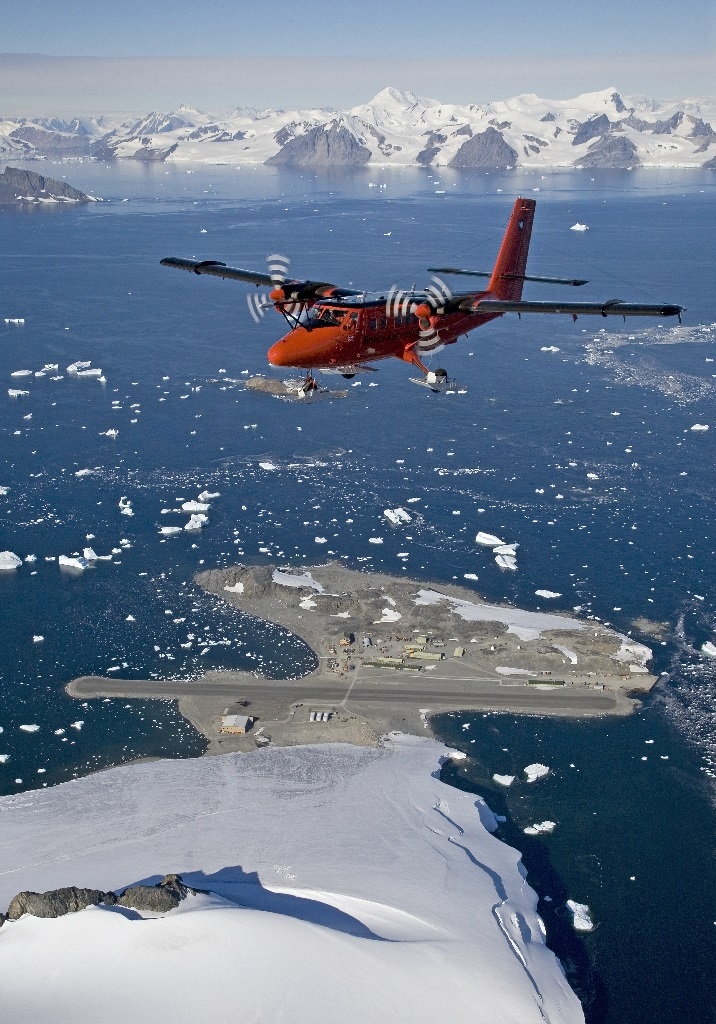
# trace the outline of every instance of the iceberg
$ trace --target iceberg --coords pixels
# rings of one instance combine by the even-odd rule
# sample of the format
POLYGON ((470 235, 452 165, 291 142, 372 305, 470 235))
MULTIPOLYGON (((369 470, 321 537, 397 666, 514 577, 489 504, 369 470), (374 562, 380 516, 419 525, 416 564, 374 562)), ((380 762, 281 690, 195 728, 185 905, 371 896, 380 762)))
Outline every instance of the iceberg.
POLYGON ((8 397, 15 398, 27 396, 31 393, 29 391, 17 389, 8 389, 8 397))
POLYGON ((71 375, 76 375, 79 371, 87 369, 91 366, 91 361, 78 361, 73 363, 66 367, 66 372, 71 375))
POLYGON ((10 551, 2 551, 0 554, 0 571, 8 571, 17 569, 22 563, 22 559, 14 553, 10 551))
POLYGON ((585 224, 577 222, 569 228, 570 230, 580 232, 585 232, 589 230, 589 227, 585 224))
POLYGON ((716 644, 708 641, 703 644, 701 648, 702 652, 711 657, 716 657, 716 644))
POLYGON ((507 787, 511 786, 514 781, 515 777, 514 775, 493 774, 492 779, 497 783, 502 786, 507 787))
POLYGON ((58 563, 60 567, 81 571, 87 568, 88 562, 84 557, 75 557, 71 556, 59 555, 58 559, 58 563))
POLYGON ((546 819, 545 821, 528 826, 523 829, 523 832, 528 835, 551 834, 556 827, 556 823, 546 819))
POLYGON ((201 513, 196 513, 191 515, 189 522, 184 527, 184 531, 197 531, 201 529, 206 522, 208 522, 208 517, 201 513))
POLYGON ((562 595, 561 593, 548 590, 544 589, 539 589, 535 591, 535 595, 547 599, 553 599, 561 597, 562 595))
POLYGON ((567 900, 566 905, 572 915, 573 926, 576 931, 591 932, 594 928, 594 924, 591 918, 588 905, 579 903, 572 900, 567 900))
POLYGON ((165 536, 174 535, 183 532, 183 527, 178 527, 167 526, 159 528, 159 533, 165 536))
POLYGON ((517 562, 515 557, 511 555, 496 554, 495 559, 498 566, 502 569, 516 571, 517 569, 517 562))
POLYGON ((494 548, 506 544, 503 540, 495 536, 485 532, 479 531, 476 536, 475 540, 478 545, 494 548))
POLYGON ((527 766, 524 770, 527 783, 533 783, 547 776, 550 771, 549 767, 539 763, 534 763, 527 766))
POLYGON ((203 502, 212 500, 216 499, 220 497, 220 492, 210 492, 205 490, 198 494, 198 500, 203 502))
POLYGON ((207 503, 191 500, 182 503, 181 507, 183 511, 195 513, 202 513, 208 511, 211 506, 207 503))

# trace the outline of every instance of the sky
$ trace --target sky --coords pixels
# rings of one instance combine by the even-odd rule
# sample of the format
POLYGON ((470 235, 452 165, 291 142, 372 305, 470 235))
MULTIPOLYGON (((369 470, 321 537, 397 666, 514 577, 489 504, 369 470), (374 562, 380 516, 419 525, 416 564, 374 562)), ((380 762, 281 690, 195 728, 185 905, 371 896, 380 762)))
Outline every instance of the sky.
POLYGON ((220 113, 238 105, 347 107, 365 101, 386 85, 453 102, 481 102, 529 91, 557 99, 612 86, 624 92, 662 99, 712 95, 716 90, 714 51, 716 7, 711 0, 533 0, 445 0, 441 4, 424 0, 334 0, 329 4, 315 0, 272 0, 271 4, 239 0, 117 0, 100 7, 95 0, 38 1, 29 12, 14 0, 0 0, 0 115, 139 112, 176 107, 182 102, 220 113))

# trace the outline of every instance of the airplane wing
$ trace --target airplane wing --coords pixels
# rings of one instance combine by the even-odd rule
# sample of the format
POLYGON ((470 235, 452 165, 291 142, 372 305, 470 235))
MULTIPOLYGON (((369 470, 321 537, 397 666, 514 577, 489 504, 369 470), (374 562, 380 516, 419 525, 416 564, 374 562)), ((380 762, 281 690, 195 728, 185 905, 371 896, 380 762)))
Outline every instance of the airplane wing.
POLYGON ((364 294, 359 291, 343 288, 327 282, 309 281, 288 281, 278 280, 267 274, 230 267, 221 262, 212 260, 198 261, 175 257, 167 257, 160 261, 161 265, 194 273, 198 275, 206 275, 241 281, 258 286, 267 286, 284 294, 277 297, 277 301, 295 301, 304 302, 319 298, 352 296, 364 294))
POLYGON ((513 313, 524 314, 566 314, 574 316, 590 315, 611 316, 649 316, 660 317, 675 316, 680 317, 685 307, 674 304, 649 304, 624 302, 616 299, 599 302, 570 302, 507 300, 470 296, 459 303, 459 309, 465 312, 491 314, 513 313))

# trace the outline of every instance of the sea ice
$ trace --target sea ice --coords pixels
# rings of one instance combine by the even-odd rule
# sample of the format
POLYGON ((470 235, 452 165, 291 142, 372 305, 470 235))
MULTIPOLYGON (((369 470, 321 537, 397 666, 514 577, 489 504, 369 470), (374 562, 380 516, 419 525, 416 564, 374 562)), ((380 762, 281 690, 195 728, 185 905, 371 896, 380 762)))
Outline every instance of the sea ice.
POLYGON ((91 361, 78 361, 73 363, 66 367, 66 371, 68 374, 75 375, 81 370, 88 369, 91 365, 91 361))
POLYGON ((40 635, 33 635, 33 639, 32 637, 34 643, 40 643, 44 641, 44 636, 40 635))
POLYGON ((711 657, 716 657, 716 644, 708 641, 703 644, 701 648, 702 652, 711 657))
POLYGON ((524 770, 527 783, 533 783, 547 776, 550 771, 549 767, 539 763, 535 763, 527 766, 524 770))
POLYGON ((40 730, 40 726, 37 724, 22 724, 18 726, 19 730, 30 733, 36 732, 40 730))
POLYGON ((376 544, 383 544, 383 538, 377 537, 371 537, 368 539, 369 543, 376 544))
POLYGON ((561 593, 543 589, 539 589, 535 591, 536 596, 542 597, 546 599, 553 599, 561 597, 562 595, 561 593))
POLYGON ((570 230, 580 232, 585 232, 589 230, 589 227, 585 224, 577 222, 569 228, 570 230))
POLYGON ((591 918, 588 905, 579 903, 572 900, 567 900, 566 905, 572 915, 572 921, 574 929, 578 931, 591 932, 594 928, 594 924, 591 918))
POLYGON ((704 432, 709 430, 709 425, 705 424, 695 423, 690 429, 697 432, 704 432))
POLYGON ((31 393, 29 391, 16 389, 8 389, 8 397, 15 398, 27 396, 31 393))
POLYGON ((203 502, 212 500, 216 499, 220 497, 220 492, 210 492, 205 490, 198 494, 198 500, 203 502))
POLYGON ((167 527, 160 527, 159 533, 166 536, 171 535, 178 534, 184 531, 182 527, 165 526, 167 527))
POLYGON ((186 501, 181 505, 182 510, 194 513, 202 513, 208 511, 211 506, 207 503, 196 501, 186 501))
POLYGON ((34 371, 28 370, 23 369, 21 370, 11 372, 10 377, 19 377, 32 376, 34 371))
POLYGON ((548 834, 552 833, 556 827, 556 823, 550 820, 546 820, 540 823, 535 823, 531 826, 527 826, 523 830, 524 833, 529 835, 548 834))
POLYGON ((478 578, 477 574, 473 573, 465 573, 464 576, 465 579, 474 580, 478 580, 478 578))
POLYGON ((22 563, 22 559, 14 553, 10 551, 2 551, 0 554, 0 571, 7 571, 17 569, 22 563))

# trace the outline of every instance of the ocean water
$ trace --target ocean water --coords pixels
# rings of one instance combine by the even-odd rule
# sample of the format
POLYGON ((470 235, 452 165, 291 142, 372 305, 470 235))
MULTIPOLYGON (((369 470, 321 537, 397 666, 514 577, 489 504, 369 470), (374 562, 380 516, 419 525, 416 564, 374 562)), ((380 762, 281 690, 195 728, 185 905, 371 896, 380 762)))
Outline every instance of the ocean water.
MULTIPOLYGON (((287 678, 311 667, 312 652, 282 631, 240 615, 192 586, 195 571, 249 560, 311 565, 332 556, 363 570, 377 569, 434 581, 460 581, 486 596, 531 608, 578 609, 652 645, 662 680, 641 715, 620 723, 565 723, 472 716, 474 758, 456 781, 482 792, 493 772, 539 759, 558 768, 546 782, 500 795, 536 878, 594 908, 598 929, 587 938, 574 935, 555 908, 549 934, 565 943, 593 1021, 641 1021, 639 992, 677 994, 650 1002, 651 1020, 670 1021, 679 998, 693 1020, 708 1020, 704 984, 675 966, 685 949, 713 951, 713 788, 716 753, 716 662, 700 651, 715 630, 713 476, 716 425, 716 312, 713 295, 715 178, 705 172, 625 172, 488 175, 372 170, 347 176, 226 167, 109 166, 76 162, 41 167, 105 201, 76 208, 0 209, 4 280, 0 310, 0 546, 30 560, 0 578, 0 789, 5 794, 47 785, 138 756, 194 756, 204 745, 165 702, 71 701, 62 686, 78 674, 154 677, 197 675, 207 668, 240 667, 287 678), (284 325, 272 311, 257 326, 248 314, 243 284, 190 277, 158 266, 167 254, 218 260, 262 270, 268 253, 283 252, 294 274, 368 288, 426 283, 431 264, 489 270, 516 194, 538 199, 529 268, 535 274, 588 277, 583 297, 678 302, 688 307, 683 323, 539 317, 495 321, 433 357, 468 393, 437 396, 409 383, 410 368, 393 360, 351 381, 330 377, 348 396, 305 406, 243 390, 247 373, 269 372, 264 354, 284 325), (217 493, 202 531, 166 537, 159 529, 188 519, 173 510, 205 490, 217 493), (478 528, 519 543, 519 572, 505 574, 473 539, 478 528), (59 570, 56 558, 89 545, 112 558, 76 576, 59 570), (525 814, 559 821, 554 835, 530 840, 520 831, 525 814), (68 376, 65 368, 78 359, 102 368, 107 383, 68 376), (392 528, 382 510, 400 505, 411 510, 412 522, 392 528), (549 602, 535 595, 539 588, 561 594, 549 602)), ((441 724, 447 738, 464 740, 466 716, 441 724)), ((531 284, 526 297, 564 296, 564 290, 531 284)))

